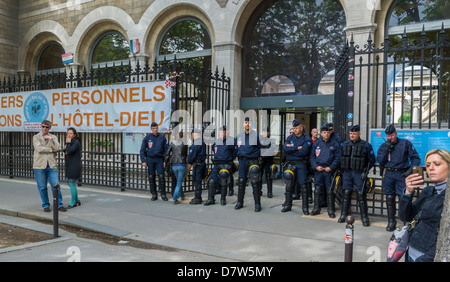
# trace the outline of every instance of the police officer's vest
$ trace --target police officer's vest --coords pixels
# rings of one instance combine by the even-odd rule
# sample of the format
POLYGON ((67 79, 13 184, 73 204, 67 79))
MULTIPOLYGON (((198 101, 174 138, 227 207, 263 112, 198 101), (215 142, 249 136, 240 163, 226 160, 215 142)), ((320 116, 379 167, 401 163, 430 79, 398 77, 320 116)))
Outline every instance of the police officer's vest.
POLYGON ((365 145, 366 141, 362 140, 361 140, 357 143, 350 146, 350 142, 348 142, 344 143, 343 148, 341 162, 341 168, 345 170, 361 170, 365 169, 366 161, 365 162, 365 157, 363 153, 363 149, 365 145))

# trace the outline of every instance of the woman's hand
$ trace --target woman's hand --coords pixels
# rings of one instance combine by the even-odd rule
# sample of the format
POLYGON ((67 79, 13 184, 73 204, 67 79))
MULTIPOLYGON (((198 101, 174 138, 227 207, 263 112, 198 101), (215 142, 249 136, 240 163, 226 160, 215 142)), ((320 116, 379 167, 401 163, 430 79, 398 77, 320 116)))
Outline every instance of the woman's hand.
POLYGON ((421 187, 424 182, 423 177, 421 176, 417 173, 413 174, 412 174, 405 178, 405 182, 406 186, 405 194, 411 194, 415 192, 413 191, 417 188, 421 187))

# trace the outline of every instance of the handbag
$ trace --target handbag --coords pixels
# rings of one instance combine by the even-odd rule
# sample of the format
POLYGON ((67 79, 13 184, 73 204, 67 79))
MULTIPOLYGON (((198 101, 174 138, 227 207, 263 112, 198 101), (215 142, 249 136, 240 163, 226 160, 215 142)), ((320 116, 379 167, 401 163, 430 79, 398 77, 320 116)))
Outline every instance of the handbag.
POLYGON ((390 239, 388 246, 387 262, 398 262, 403 256, 408 248, 412 231, 419 220, 421 214, 421 210, 412 221, 407 223, 400 229, 397 228, 393 233, 390 239))

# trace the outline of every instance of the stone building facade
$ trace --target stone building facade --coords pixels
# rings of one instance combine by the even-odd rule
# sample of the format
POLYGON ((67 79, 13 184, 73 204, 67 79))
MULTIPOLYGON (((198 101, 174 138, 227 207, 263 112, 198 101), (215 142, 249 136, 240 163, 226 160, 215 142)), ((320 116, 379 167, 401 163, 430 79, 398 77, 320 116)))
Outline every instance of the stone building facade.
MULTIPOLYGON (((73 53, 73 62, 64 66, 67 69, 90 68, 90 55, 99 37, 106 32, 113 31, 119 32, 127 41, 139 39, 141 51, 129 56, 132 65, 138 60, 148 59, 151 63, 158 55, 158 47, 167 29, 175 22, 184 18, 194 18, 206 28, 211 40, 211 67, 225 70, 227 76, 231 77, 231 109, 242 109, 243 78, 246 72, 243 66, 245 45, 248 34, 248 23, 263 10, 261 6, 277 1, 249 0, 67 0, 25 0, 15 1, 9 0, 0 2, 0 17, 2 24, 0 28, 0 78, 23 73, 35 74, 40 57, 44 49, 50 44, 55 42, 59 44, 66 53, 73 53)), ((344 13, 346 26, 342 29, 342 36, 348 40, 352 37, 356 45, 364 46, 370 34, 375 45, 379 46, 386 35, 388 17, 396 0, 337 0, 344 13)), ((311 112, 307 109, 302 109, 300 114, 311 112)), ((329 74, 324 81, 329 84, 329 74)), ((318 103, 313 112, 323 104, 318 103)), ((310 126, 319 126, 318 121, 310 126)), ((444 23, 448 29, 448 19, 444 23)))

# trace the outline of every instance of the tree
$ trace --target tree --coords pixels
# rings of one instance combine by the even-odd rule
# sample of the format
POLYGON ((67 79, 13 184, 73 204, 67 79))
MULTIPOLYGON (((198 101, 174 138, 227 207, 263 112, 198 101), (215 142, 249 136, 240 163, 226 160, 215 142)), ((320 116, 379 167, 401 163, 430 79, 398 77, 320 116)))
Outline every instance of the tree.
MULTIPOLYGON (((444 205, 441 218, 440 225, 440 229, 437 240, 435 262, 450 262, 450 191, 450 182, 447 182, 445 199, 444 200, 444 205)), ((449 176, 450 179, 450 173, 449 176)))

